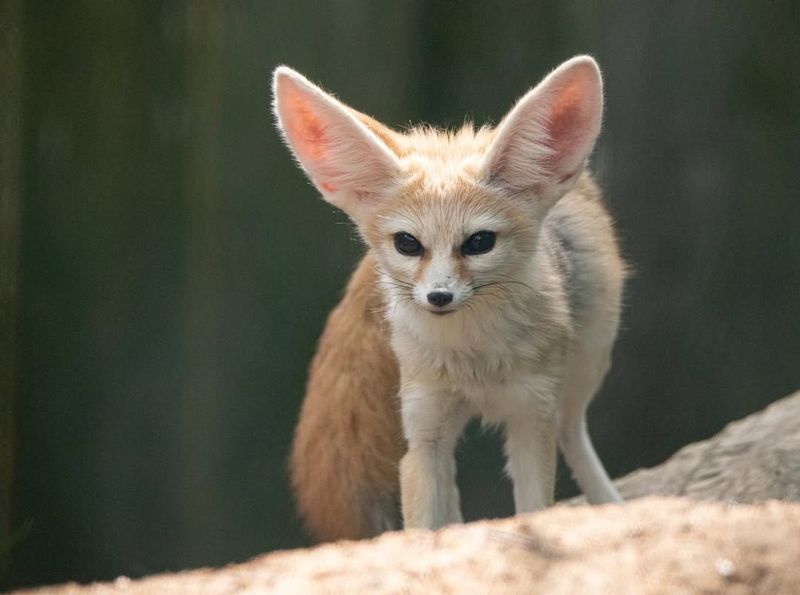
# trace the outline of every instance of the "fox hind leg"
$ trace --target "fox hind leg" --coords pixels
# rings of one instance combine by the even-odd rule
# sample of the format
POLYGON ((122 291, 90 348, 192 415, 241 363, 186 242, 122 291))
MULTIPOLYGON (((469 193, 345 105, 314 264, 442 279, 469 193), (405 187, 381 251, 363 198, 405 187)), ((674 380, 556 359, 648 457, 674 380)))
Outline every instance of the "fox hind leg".
POLYGON ((572 356, 561 394, 559 415, 558 442, 563 455, 576 481, 591 504, 613 503, 622 501, 621 496, 611 481, 596 452, 589 436, 586 421, 586 410, 591 399, 601 384, 610 364, 610 347, 595 355, 579 345, 572 356))

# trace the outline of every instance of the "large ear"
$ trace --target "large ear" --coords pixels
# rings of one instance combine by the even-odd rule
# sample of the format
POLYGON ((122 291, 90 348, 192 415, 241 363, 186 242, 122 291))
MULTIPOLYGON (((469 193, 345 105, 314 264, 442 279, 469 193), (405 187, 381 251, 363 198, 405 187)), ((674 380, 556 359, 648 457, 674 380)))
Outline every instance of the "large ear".
MULTIPOLYGON (((273 80, 273 108, 279 130, 301 166, 326 200, 348 213, 353 219, 358 220, 377 204, 382 194, 389 190, 399 177, 399 168, 397 158, 373 130, 381 125, 351 109, 320 89, 294 70, 282 65, 275 70, 273 80), (370 123, 372 131, 365 123, 370 123)), ((392 132, 384 128, 388 139, 392 132)))
POLYGON ((484 177, 487 182, 512 193, 533 193, 542 198, 545 203, 554 201, 572 187, 582 171, 600 130, 602 111, 602 79, 596 62, 590 56, 578 56, 564 63, 551 73, 537 86, 522 97, 498 126, 495 137, 488 150, 484 165, 484 177))

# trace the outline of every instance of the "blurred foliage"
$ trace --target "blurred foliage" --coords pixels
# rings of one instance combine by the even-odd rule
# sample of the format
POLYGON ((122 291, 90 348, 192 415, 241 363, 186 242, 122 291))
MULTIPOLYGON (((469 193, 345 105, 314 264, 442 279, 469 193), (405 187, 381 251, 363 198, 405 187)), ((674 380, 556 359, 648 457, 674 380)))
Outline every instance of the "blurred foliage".
MULTIPOLYGON (((564 2, 537 3, 310 1, 22 1, 23 58, 21 167, 22 209, 16 360, 17 455, 12 528, 31 527, 13 551, 9 585, 102 579, 240 560, 267 550, 305 545, 287 486, 286 458, 315 341, 361 250, 345 217, 318 199, 279 141, 269 111, 268 73, 279 63, 290 64, 358 108, 398 127, 417 120, 457 127, 465 117, 497 121, 521 93, 565 58, 591 52, 604 68, 607 104, 604 133, 592 161, 618 225, 625 252, 635 270, 612 372, 592 411, 590 423, 599 451, 613 475, 660 462, 681 445, 707 436, 800 385, 800 167, 800 4, 789 2, 564 2)), ((466 517, 508 515, 511 501, 497 440, 472 429, 459 455, 466 517)), ((574 490, 562 471, 560 494, 574 490)))

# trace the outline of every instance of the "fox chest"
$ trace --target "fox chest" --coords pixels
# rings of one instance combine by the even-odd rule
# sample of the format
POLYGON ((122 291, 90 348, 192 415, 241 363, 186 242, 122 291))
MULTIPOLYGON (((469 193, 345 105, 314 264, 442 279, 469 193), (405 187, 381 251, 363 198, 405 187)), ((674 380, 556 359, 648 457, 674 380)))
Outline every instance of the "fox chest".
POLYGON ((417 385, 432 396, 438 394, 462 398, 485 422, 502 423, 516 416, 537 410, 550 411, 554 405, 559 387, 558 358, 548 357, 534 336, 519 341, 507 340, 488 345, 463 345, 454 349, 447 346, 416 344, 415 349, 397 354, 401 365, 401 382, 417 385))

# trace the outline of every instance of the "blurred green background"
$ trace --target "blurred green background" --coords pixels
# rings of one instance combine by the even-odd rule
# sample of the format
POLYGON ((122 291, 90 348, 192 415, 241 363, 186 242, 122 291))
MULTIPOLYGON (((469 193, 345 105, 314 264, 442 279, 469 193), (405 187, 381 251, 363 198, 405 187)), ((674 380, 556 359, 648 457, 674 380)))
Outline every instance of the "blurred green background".
MULTIPOLYGON (((130 576, 245 559, 263 551, 306 545, 287 487, 286 458, 316 338, 362 250, 344 216, 318 199, 279 141, 269 110, 269 74, 277 64, 289 64, 367 113, 397 127, 421 120, 445 126, 499 119, 517 97, 558 63, 578 53, 592 53, 604 69, 607 105, 604 131, 592 161, 634 268, 612 372, 591 411, 590 424, 600 453, 614 476, 659 462, 687 442, 703 438, 800 385, 800 3, 743 1, 491 2, 115 0, 3 0, 0 4, 0 183, 0 465, 0 585, 15 586, 130 576)), ((512 513, 497 437, 473 429, 459 453, 465 511, 469 518, 512 513)), ((558 479, 560 496, 575 493, 563 468, 558 479)))

